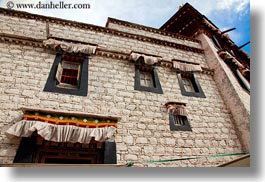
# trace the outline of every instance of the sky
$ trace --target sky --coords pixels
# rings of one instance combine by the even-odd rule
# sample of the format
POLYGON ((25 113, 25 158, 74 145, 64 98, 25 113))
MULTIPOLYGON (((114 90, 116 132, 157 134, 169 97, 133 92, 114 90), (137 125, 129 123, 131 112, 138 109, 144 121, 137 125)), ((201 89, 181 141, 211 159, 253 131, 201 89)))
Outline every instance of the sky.
MULTIPOLYGON (((177 12, 179 6, 187 2, 189 3, 202 14, 206 16, 210 20, 222 31, 235 27, 235 30, 228 33, 230 37, 239 47, 250 40, 250 0, 74 0, 64 0, 64 3, 89 4, 91 8, 83 9, 33 9, 25 8, 15 9, 32 13, 55 17, 102 26, 105 26, 108 17, 110 17, 135 23, 155 28, 159 28, 173 15, 177 12)), ((38 4, 40 1, 42 4, 51 2, 56 3, 63 0, 12 0, 13 4, 22 3, 33 3, 38 4)), ((6 8, 7 4, 10 0, 0 0, 0 7, 6 8)), ((242 49, 250 53, 250 43, 242 49)))

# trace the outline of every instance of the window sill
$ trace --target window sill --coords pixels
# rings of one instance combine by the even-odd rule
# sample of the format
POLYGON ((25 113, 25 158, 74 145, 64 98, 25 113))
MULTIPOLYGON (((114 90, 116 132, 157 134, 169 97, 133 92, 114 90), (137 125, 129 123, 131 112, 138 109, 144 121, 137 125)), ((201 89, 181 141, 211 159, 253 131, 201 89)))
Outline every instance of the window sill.
POLYGON ((68 84, 61 83, 57 85, 56 86, 56 87, 64 89, 77 90, 79 89, 77 88, 79 87, 68 84))

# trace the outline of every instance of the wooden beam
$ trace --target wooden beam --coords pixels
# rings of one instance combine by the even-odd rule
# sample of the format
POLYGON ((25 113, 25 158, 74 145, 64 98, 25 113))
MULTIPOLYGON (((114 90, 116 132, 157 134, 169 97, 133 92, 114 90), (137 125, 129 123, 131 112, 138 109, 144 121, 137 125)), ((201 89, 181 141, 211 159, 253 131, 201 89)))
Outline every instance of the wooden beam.
POLYGON ((237 28, 233 28, 226 30, 221 33, 222 34, 235 30, 237 28))

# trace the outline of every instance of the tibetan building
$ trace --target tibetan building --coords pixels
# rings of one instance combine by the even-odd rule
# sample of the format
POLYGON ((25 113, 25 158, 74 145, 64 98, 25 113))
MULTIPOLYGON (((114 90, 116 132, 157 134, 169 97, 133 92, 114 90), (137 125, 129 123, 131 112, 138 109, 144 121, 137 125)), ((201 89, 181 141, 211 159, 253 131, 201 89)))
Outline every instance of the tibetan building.
POLYGON ((222 31, 203 15, 187 3, 180 8, 160 29, 153 28, 120 20, 109 18, 105 27, 97 26, 83 23, 0 8, 0 94, 0 129, 0 162, 2 166, 31 165, 43 166, 51 164, 64 165, 68 164, 85 165, 107 164, 113 166, 180 167, 203 167, 217 166, 245 157, 250 151, 250 60, 247 54, 230 39, 227 33, 222 31))

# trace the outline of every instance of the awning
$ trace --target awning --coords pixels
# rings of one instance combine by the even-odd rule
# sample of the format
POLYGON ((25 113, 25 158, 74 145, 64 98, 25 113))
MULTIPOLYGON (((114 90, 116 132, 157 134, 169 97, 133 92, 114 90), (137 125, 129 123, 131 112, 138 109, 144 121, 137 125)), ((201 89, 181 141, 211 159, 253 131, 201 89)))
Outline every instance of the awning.
POLYGON ((166 104, 167 112, 175 115, 183 116, 187 116, 187 113, 185 105, 182 105, 178 103, 170 103, 168 104, 168 103, 166 104))
POLYGON ((163 59, 160 57, 153 56, 140 53, 132 52, 130 55, 130 60, 135 61, 135 62, 138 61, 139 58, 142 57, 143 57, 144 63, 148 65, 155 65, 153 64, 157 63, 163 59))
POLYGON ((29 137, 33 134, 32 133, 36 131, 38 135, 42 136, 45 140, 49 141, 60 142, 66 142, 77 143, 75 142, 84 143, 90 143, 91 139, 94 137, 96 141, 103 142, 109 138, 113 138, 112 137, 117 129, 114 127, 92 128, 84 128, 76 126, 70 125, 59 125, 53 124, 37 121, 22 120, 10 127, 6 132, 9 135, 11 135, 19 137, 29 137))
POLYGON ((89 117, 78 117, 69 115, 69 116, 59 114, 28 111, 24 113, 22 120, 18 121, 7 130, 6 133, 8 136, 25 137, 30 137, 34 131, 35 132, 46 140, 56 142, 68 142, 75 143, 77 142, 85 144, 91 143, 90 142, 93 137, 96 141, 103 142, 109 139, 113 139, 114 135, 116 131, 117 121, 112 119, 97 119, 89 117))
POLYGON ((201 66, 199 64, 185 63, 186 62, 173 61, 173 68, 179 70, 177 71, 186 72, 201 72, 202 70, 201 66))
POLYGON ((95 54, 95 53, 97 46, 89 45, 85 44, 69 43, 71 42, 60 41, 53 39, 50 39, 43 41, 43 44, 47 47, 49 47, 55 49, 60 48, 64 51, 70 53, 82 53, 90 55, 95 54))

